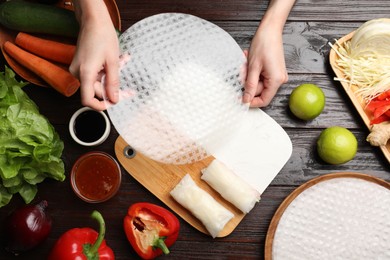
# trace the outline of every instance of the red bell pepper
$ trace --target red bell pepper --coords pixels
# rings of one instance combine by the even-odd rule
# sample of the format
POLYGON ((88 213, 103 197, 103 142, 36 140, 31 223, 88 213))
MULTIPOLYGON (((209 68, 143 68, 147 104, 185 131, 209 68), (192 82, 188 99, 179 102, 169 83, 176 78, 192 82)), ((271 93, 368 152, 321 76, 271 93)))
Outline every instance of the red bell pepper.
POLYGON ((389 121, 390 120, 389 115, 390 117, 390 90, 382 93, 373 99, 367 104, 365 108, 368 113, 369 117, 371 117, 370 125, 371 123, 371 125, 380 123, 385 121, 389 121))
POLYGON ((124 229, 127 237, 130 243, 139 256, 145 259, 152 259, 160 255, 169 253, 168 247, 172 245, 176 240, 178 236, 180 227, 179 221, 175 215, 166 209, 156 205, 148 203, 136 203, 129 207, 128 212, 124 219, 124 229))
POLYGON ((49 256, 48 260, 73 260, 77 259, 84 260, 111 260, 115 259, 112 249, 107 246, 104 239, 105 231, 105 223, 102 215, 96 210, 92 213, 91 217, 97 220, 99 224, 99 234, 94 230, 90 228, 74 228, 64 233, 56 243, 53 248, 49 256))

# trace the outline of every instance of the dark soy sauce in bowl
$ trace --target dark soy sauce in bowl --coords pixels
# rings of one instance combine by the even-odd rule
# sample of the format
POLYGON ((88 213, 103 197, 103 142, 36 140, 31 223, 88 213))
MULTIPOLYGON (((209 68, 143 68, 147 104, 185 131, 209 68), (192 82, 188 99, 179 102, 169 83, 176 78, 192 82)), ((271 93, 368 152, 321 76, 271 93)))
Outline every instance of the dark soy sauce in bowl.
POLYGON ((111 128, 110 122, 107 115, 101 111, 97 111, 87 107, 83 107, 75 112, 72 116, 69 123, 69 131, 73 139, 78 143, 85 146, 95 146, 100 144, 106 140, 109 135, 111 128))
POLYGON ((101 138, 105 132, 106 126, 106 122, 101 113, 93 110, 87 110, 83 112, 76 118, 74 126, 75 134, 81 141, 89 143, 94 142, 101 138))

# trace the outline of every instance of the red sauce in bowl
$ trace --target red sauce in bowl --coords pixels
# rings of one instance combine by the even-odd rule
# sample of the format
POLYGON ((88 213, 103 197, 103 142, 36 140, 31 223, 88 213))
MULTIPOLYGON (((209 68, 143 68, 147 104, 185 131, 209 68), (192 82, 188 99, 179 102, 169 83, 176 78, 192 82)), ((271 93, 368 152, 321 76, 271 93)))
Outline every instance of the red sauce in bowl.
POLYGON ((103 152, 89 152, 78 159, 72 168, 71 177, 71 184, 73 189, 77 196, 78 196, 85 201, 93 203, 103 202, 114 196, 120 187, 121 179, 121 172, 120 167, 116 160, 111 156, 103 152))

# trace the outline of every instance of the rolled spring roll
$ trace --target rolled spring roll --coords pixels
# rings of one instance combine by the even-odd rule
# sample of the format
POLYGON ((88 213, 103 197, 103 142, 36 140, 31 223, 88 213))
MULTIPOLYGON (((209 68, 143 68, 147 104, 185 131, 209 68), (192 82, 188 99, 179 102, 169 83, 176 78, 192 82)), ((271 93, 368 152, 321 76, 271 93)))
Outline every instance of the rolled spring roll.
POLYGON ((228 222, 228 221, 234 217, 233 213, 231 212, 220 204, 208 193, 199 187, 197 185, 193 180, 189 174, 186 174, 170 193, 173 198, 184 207, 190 211, 195 217, 201 221, 207 230, 213 238, 217 237, 220 232, 225 226, 228 222))
POLYGON ((224 164, 216 159, 214 159, 209 166, 201 171, 202 173, 201 179, 205 181, 225 199, 231 203, 240 210, 244 213, 249 213, 257 202, 260 200, 260 193, 243 180, 240 176, 237 175, 224 164))

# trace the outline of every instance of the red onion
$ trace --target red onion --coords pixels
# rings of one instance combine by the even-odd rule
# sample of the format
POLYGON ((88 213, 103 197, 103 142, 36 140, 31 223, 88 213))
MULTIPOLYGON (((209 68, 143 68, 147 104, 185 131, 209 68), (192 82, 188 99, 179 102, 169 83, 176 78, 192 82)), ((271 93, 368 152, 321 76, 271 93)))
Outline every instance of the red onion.
POLYGON ((7 218, 5 222, 5 229, 7 240, 6 250, 16 254, 26 251, 35 247, 46 239, 50 232, 51 231, 52 221, 49 215, 47 214, 46 209, 48 205, 47 201, 44 200, 34 205, 26 205, 17 209, 11 214, 7 218))

